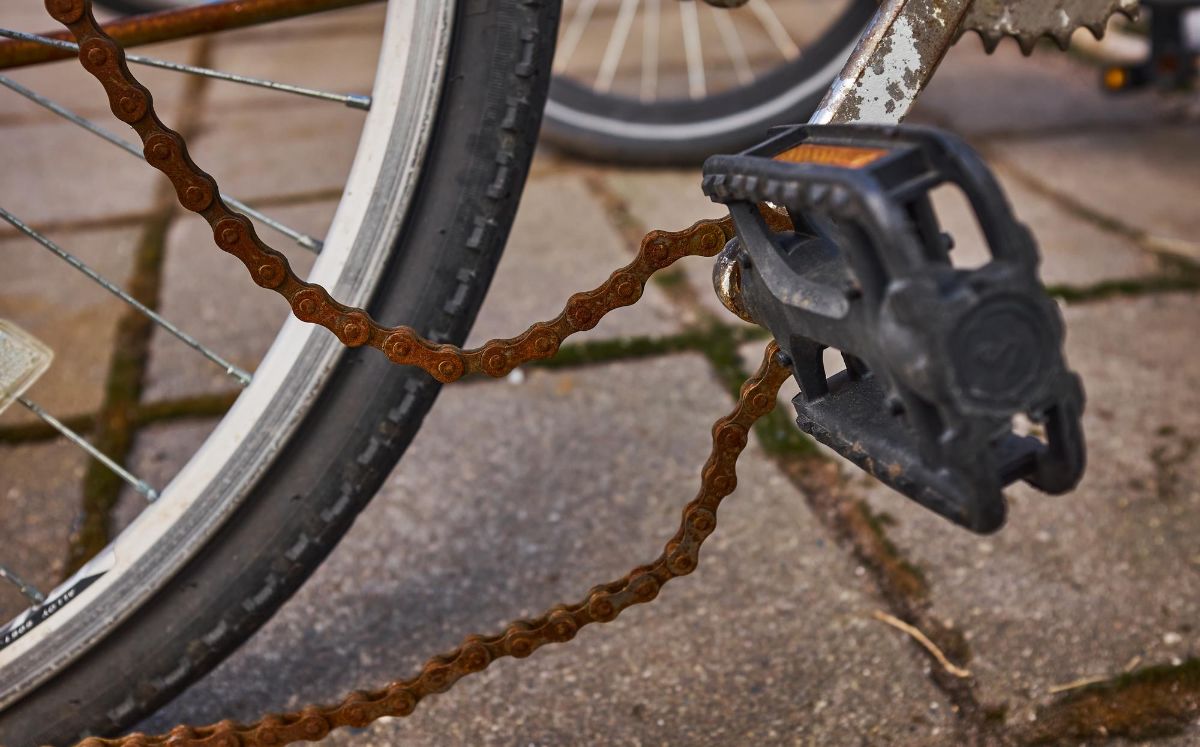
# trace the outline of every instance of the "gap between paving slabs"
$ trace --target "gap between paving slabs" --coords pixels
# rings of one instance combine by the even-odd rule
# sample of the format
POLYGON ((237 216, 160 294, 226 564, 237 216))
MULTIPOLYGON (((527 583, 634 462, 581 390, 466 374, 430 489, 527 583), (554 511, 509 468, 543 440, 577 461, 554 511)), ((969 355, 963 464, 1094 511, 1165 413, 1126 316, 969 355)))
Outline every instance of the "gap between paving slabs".
MULTIPOLYGON (((836 463, 825 457, 814 442, 796 428, 786 408, 777 408, 756 424, 756 433, 765 452, 802 495, 818 520, 869 570, 890 615, 920 630, 948 659, 961 665, 971 658, 963 635, 935 619, 930 612, 926 585, 920 571, 907 562, 887 538, 884 525, 868 509, 865 503, 851 495, 836 463)), ((739 329, 716 319, 699 301, 697 292, 685 275, 675 274, 660 282, 670 299, 692 320, 688 329, 704 343, 701 349, 719 380, 735 395, 749 373, 741 359, 738 341, 766 333, 739 329)), ((1003 711, 978 703, 968 678, 957 677, 942 667, 928 648, 920 648, 931 659, 930 675, 935 685, 947 696, 973 742, 997 740, 1003 711)), ((620 195, 610 189, 600 173, 594 170, 586 181, 631 246, 635 246, 648 227, 640 224, 620 195)))
MULTIPOLYGON (((969 679, 959 678, 933 660, 930 676, 950 697, 977 737, 986 742, 1050 743, 1108 736, 1141 737, 1176 733, 1200 713, 1200 666, 1192 659, 1179 665, 1137 670, 1112 679, 1065 691, 1056 702, 1044 707, 1036 728, 1006 727, 1004 704, 980 704, 969 679)), ((971 655, 962 633, 944 624, 931 613, 927 583, 921 570, 905 559, 886 535, 890 517, 874 514, 863 500, 850 494, 836 467, 822 458, 816 446, 795 428, 782 408, 757 425, 763 447, 797 486, 826 527, 848 543, 857 557, 871 570, 882 595, 899 619, 916 624, 949 659, 966 663, 971 655)), ((1129 240, 1155 257, 1163 271, 1146 277, 1108 280, 1082 286, 1063 284, 1047 288, 1053 296, 1074 304, 1200 288, 1200 267, 1186 257, 1167 250, 1139 230, 1086 209, 1019 170, 1008 167, 1016 178, 1072 215, 1129 240)), ((766 337, 764 332, 722 325, 700 305, 688 278, 679 271, 655 278, 674 302, 702 322, 690 324, 688 346, 705 354, 718 376, 735 391, 747 373, 737 354, 738 341, 766 337)), ((630 241, 641 237, 645 230, 624 201, 610 189, 600 173, 594 171, 586 181, 609 211, 612 221, 630 241)), ((577 352, 588 361, 649 353, 656 346, 647 340, 628 340, 577 352)), ((661 340, 663 351, 673 350, 683 340, 661 340)))
MULTIPOLYGON (((1138 668, 1136 660, 1127 671, 1111 678, 1089 679, 1061 685, 1053 701, 1038 708, 1036 722, 1011 727, 1006 736, 1012 741, 1025 744, 1077 744, 1118 739, 1146 739, 1178 735, 1200 722, 1200 659, 1189 658, 1179 663, 1138 668)), ((1161 239, 1116 217, 1089 207, 1071 195, 1059 191, 1035 175, 1004 158, 989 143, 1009 139, 1010 133, 996 133, 975 138, 975 145, 993 166, 1067 213, 1103 231, 1126 239, 1155 259, 1161 271, 1145 276, 1107 280, 1087 285, 1053 285, 1046 290, 1069 305, 1182 291, 1193 292, 1200 290, 1200 264, 1193 258, 1200 254, 1195 245, 1183 247, 1161 239)))

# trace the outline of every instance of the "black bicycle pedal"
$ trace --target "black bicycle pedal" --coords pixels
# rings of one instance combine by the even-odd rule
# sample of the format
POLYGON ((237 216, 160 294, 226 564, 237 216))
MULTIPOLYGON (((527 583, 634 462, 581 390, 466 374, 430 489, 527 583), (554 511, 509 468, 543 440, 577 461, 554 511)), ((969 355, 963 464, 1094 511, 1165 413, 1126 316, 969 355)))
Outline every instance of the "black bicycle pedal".
POLYGON ((959 524, 980 533, 1002 526, 1006 511, 1002 489, 1019 478, 1050 494, 1072 490, 1083 474, 1085 455, 1080 419, 1085 399, 1079 378, 1067 368, 1062 351, 1064 328, 1056 303, 1045 294, 1037 273, 1039 258, 1032 235, 1015 217, 987 165, 960 139, 927 128, 850 125, 805 125, 777 129, 768 141, 737 156, 713 156, 704 164, 704 193, 730 210, 737 232, 717 263, 725 282, 717 286, 727 305, 770 330, 787 356, 801 391, 794 401, 800 427, 893 488, 959 524), (990 262, 972 269, 955 268, 950 258, 951 240, 941 231, 929 194, 942 184, 956 185, 967 198, 989 247, 990 262), (772 232, 758 207, 765 202, 787 210, 794 230, 772 232), (821 359, 827 347, 841 351, 847 370, 829 377, 821 359), (1020 435, 1013 422, 1022 415, 1034 424, 1034 434, 1020 435))

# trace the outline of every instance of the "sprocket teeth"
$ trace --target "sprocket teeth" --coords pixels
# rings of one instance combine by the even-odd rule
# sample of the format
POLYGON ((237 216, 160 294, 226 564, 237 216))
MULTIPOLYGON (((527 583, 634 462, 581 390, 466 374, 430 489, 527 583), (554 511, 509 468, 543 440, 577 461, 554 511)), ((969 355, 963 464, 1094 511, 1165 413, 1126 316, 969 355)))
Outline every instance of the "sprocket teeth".
POLYGON ((975 30, 982 40, 986 50, 991 54, 1004 36, 1014 36, 1025 56, 1031 54, 1042 36, 1051 39, 1062 49, 1068 49, 1074 30, 1086 27, 1097 39, 1102 37, 1109 19, 1118 12, 1131 20, 1139 14, 1139 0, 974 0, 963 22, 962 30, 975 30))
POLYGON ((976 31, 982 42, 986 53, 990 55, 994 53, 1003 37, 1001 33, 989 33, 982 31, 976 31))

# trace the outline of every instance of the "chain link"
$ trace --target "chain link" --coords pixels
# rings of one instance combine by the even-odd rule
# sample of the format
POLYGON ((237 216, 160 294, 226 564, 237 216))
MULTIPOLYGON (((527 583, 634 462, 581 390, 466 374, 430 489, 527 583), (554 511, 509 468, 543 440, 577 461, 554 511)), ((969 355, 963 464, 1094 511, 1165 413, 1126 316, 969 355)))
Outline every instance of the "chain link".
MULTIPOLYGON (((477 372, 500 378, 524 362, 552 357, 569 335, 593 328, 607 312, 637 302, 652 274, 687 256, 714 257, 734 235, 731 219, 703 220, 680 232, 652 231, 644 237, 636 257, 594 290, 574 294, 556 319, 534 324, 517 337, 492 340, 474 350, 430 342, 408 326, 383 327, 363 310, 336 302, 323 287, 298 279, 284 256, 259 239, 250 220, 223 203, 216 181, 191 160, 183 137, 163 124, 154 110, 151 94, 128 70, 122 48, 95 23, 90 0, 44 0, 49 13, 76 36, 81 64, 104 85, 113 113, 139 133, 147 161, 168 176, 183 207, 207 219, 218 247, 245 263, 254 283, 283 295, 299 319, 325 327, 349 347, 369 345, 383 352, 393 363, 417 366, 445 384, 477 372)), ((715 528, 718 505, 736 486, 735 465, 755 422, 774 408, 779 388, 790 374, 774 343, 769 344, 758 372, 743 385, 734 411, 714 424, 712 450, 702 470, 699 493, 684 509, 680 527, 655 562, 635 568, 623 578, 593 588, 580 603, 555 606, 536 619, 516 621, 496 636, 469 635, 456 650, 431 658, 418 675, 377 690, 353 692, 336 705, 306 707, 294 712, 269 715, 250 725, 225 721, 205 727, 178 726, 165 735, 134 734, 112 739, 90 737, 77 747, 274 747, 300 741, 316 741, 342 726, 363 727, 380 718, 408 716, 426 696, 444 692, 465 676, 482 670, 503 656, 526 657, 545 644, 567 642, 585 625, 612 621, 627 607, 653 600, 666 582, 696 570, 701 545, 715 528)), ((763 216, 776 230, 788 224, 785 215, 764 207, 763 216)))

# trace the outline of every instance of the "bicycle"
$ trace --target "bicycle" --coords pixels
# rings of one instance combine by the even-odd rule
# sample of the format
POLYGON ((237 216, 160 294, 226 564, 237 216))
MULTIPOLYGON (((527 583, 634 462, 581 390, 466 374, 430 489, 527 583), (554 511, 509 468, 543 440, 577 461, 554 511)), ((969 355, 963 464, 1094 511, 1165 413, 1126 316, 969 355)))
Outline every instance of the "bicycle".
MULTIPOLYGON (((420 364, 437 379, 455 380, 469 369, 496 375, 507 374, 516 361, 548 354, 557 344, 542 344, 536 333, 508 349, 484 351, 469 357, 456 354, 449 348, 424 344, 414 336, 406 336, 400 331, 375 328, 363 317, 334 305, 319 296, 302 295, 308 288, 295 286, 289 299, 298 316, 330 326, 343 343, 359 346, 344 355, 354 361, 354 366, 343 369, 341 361, 332 361, 340 348, 334 339, 310 334, 315 327, 306 327, 291 320, 284 330, 290 336, 302 339, 305 349, 316 348, 316 359, 338 383, 337 389, 348 401, 356 401, 360 414, 349 418, 338 414, 340 422, 329 426, 336 429, 347 421, 358 421, 350 430, 359 432, 359 447, 344 440, 338 454, 330 454, 326 444, 338 436, 324 438, 314 431, 302 435, 305 442, 311 439, 313 452, 294 459, 320 475, 333 475, 337 470, 313 466, 313 459, 323 459, 327 464, 359 450, 379 458, 381 466, 397 455, 411 436, 414 428, 407 428, 404 423, 415 424, 424 407, 428 407, 435 386, 431 380, 404 368, 392 367, 383 356, 366 349, 365 342, 383 349, 393 361, 420 364), (392 392, 402 393, 402 399, 421 401, 412 403, 406 411, 393 415, 400 420, 400 426, 387 429, 401 432, 389 434, 396 440, 383 445, 360 421, 370 417, 373 409, 377 413, 387 409, 373 403, 392 400, 392 392), (356 400, 361 391, 372 391, 371 406, 363 407, 363 400, 356 400), (347 383, 340 383, 341 372, 346 371, 347 383), (504 353, 497 362, 494 354, 504 353), (361 382, 356 388, 352 382, 361 382)), ((83 674, 86 679, 41 686, 32 696, 22 697, 19 707, 29 709, 43 707, 48 714, 59 704, 71 699, 60 688, 72 688, 90 698, 100 689, 120 690, 121 697, 107 696, 117 710, 117 720, 108 727, 114 728, 146 711, 181 687, 185 678, 215 664, 219 657, 217 649, 232 646, 235 638, 247 633, 269 615, 269 607, 285 598, 327 551, 338 533, 348 524, 354 512, 354 504, 369 498, 371 480, 378 481, 387 468, 372 468, 367 475, 358 474, 353 494, 329 501, 341 486, 330 485, 339 481, 332 477, 322 480, 312 492, 313 494, 328 486, 336 489, 313 498, 313 513, 331 513, 320 521, 326 526, 315 539, 303 530, 312 515, 304 516, 291 502, 290 492, 279 484, 281 498, 274 507, 267 506, 271 501, 262 498, 239 508, 236 526, 227 524, 216 537, 225 543, 251 545, 242 538, 255 534, 254 521, 262 522, 260 526, 270 526, 281 519, 301 528, 301 533, 281 538, 275 546, 259 546, 265 566, 289 550, 295 550, 295 567, 281 574, 277 570, 264 574, 258 568, 243 566, 236 575, 248 579, 249 583, 242 587, 236 581, 223 590, 234 595, 242 595, 238 588, 260 588, 264 575, 269 579, 262 602, 237 613, 242 621, 227 626, 230 633, 212 636, 214 630, 222 630, 221 622, 213 627, 211 600, 184 602, 196 612, 191 618, 195 629, 206 631, 198 639, 211 638, 205 642, 214 650, 190 662, 192 668, 150 694, 141 702, 121 711, 128 687, 113 687, 103 666, 95 663, 99 657, 112 656, 112 661, 127 658, 130 652, 144 644, 143 636, 134 630, 111 633, 96 650, 87 652, 88 659, 72 664, 72 671, 83 674), (117 649, 126 645, 125 653, 117 649)), ((371 312, 388 318, 413 318, 409 325, 419 330, 438 330, 438 338, 462 342, 467 326, 482 297, 482 290, 496 257, 478 249, 484 241, 494 255, 501 247, 523 174, 522 163, 527 163, 533 140, 527 126, 537 121, 539 107, 527 100, 515 103, 510 99, 491 112, 491 124, 499 120, 506 134, 498 138, 499 144, 488 144, 495 149, 491 158, 481 158, 464 142, 472 142, 472 134, 464 131, 455 147, 447 145, 438 139, 448 137, 445 133, 455 133, 455 127, 441 127, 426 147, 435 149, 431 158, 436 158, 439 147, 446 147, 448 153, 472 153, 453 176, 436 174, 430 178, 450 192, 463 189, 457 182, 464 172, 470 174, 480 161, 499 164, 489 175, 472 174, 471 189, 477 194, 464 196, 459 192, 459 205, 476 201, 479 194, 486 194, 491 200, 488 213, 476 214, 476 220, 445 220, 423 215, 413 219, 417 227, 407 226, 406 245, 412 246, 422 259, 394 259, 402 263, 416 262, 421 265, 428 256, 439 254, 440 259, 448 261, 444 253, 434 253, 433 244, 439 242, 443 248, 448 240, 462 242, 465 250, 454 255, 463 256, 470 249, 482 255, 468 272, 446 270, 434 295, 444 300, 440 303, 421 303, 422 309, 389 309, 387 306, 370 306, 371 312), (438 231, 448 223, 459 233, 454 239, 441 239, 438 231), (439 224, 439 229, 429 228, 422 235, 421 227, 426 220, 439 224), (421 236, 425 244, 410 242, 408 237, 421 236), (423 311, 434 318, 425 318, 423 311), (524 136, 523 140, 509 135, 524 136)), ((853 60, 825 105, 817 114, 817 121, 849 121, 857 116, 900 119, 933 70, 958 28, 957 17, 944 21, 941 36, 922 36, 922 47, 904 50, 917 55, 913 60, 918 81, 904 90, 904 96, 891 98, 891 109, 871 110, 856 93, 881 83, 876 71, 883 66, 876 64, 888 54, 879 43, 908 24, 911 30, 914 18, 928 22, 918 4, 897 2, 883 9, 859 54, 853 60)), ((547 34, 540 33, 542 25, 554 17, 554 7, 518 10, 498 8, 496 14, 508 11, 524 14, 519 17, 528 27, 520 46, 497 51, 497 47, 489 48, 503 57, 505 63, 480 66, 477 61, 450 65, 452 70, 485 67, 491 82, 477 85, 497 85, 497 77, 506 76, 502 84, 509 90, 516 85, 536 99, 534 87, 540 85, 544 93, 545 74, 549 61, 547 34)), ((587 313, 566 313, 570 325, 559 329, 569 333, 595 323, 596 315, 636 298, 637 290, 626 291, 621 283, 630 281, 643 283, 659 262, 654 258, 660 247, 670 245, 669 253, 695 250, 687 242, 699 241, 699 251, 715 254, 730 235, 728 228, 722 230, 718 241, 712 223, 695 226, 689 233, 664 239, 663 234, 654 237, 664 244, 650 240, 644 246, 638 261, 644 264, 634 268, 634 277, 620 276, 598 296, 605 301, 587 313)), ((436 661, 422 676, 420 689, 429 693, 453 683, 450 679, 485 666, 492 656, 493 641, 469 643, 455 658, 453 667, 446 661, 436 661)), ((325 720, 338 723, 356 723, 378 712, 400 714, 416 706, 417 695, 404 688, 385 693, 383 696, 349 701, 343 705, 337 716, 322 716, 325 720)), ((233 574, 220 570, 221 559, 212 557, 216 551, 209 547, 201 561, 193 561, 181 574, 171 579, 167 587, 158 591, 153 605, 162 605, 162 616, 175 617, 181 607, 168 597, 174 592, 186 599, 188 573, 226 580, 233 574)), ((255 264, 274 254, 255 254, 244 242, 247 224, 224 214, 219 220, 226 222, 216 238, 229 246, 240 244, 244 260, 251 259, 252 271, 258 272, 259 284, 280 287, 280 282, 293 283, 293 279, 277 275, 274 263, 255 264)), ((213 204, 215 189, 205 196, 203 181, 169 144, 160 159, 170 163, 185 206, 197 207, 203 202, 205 211, 213 204), (200 189, 199 196, 190 190, 200 189)), ((569 638, 578 620, 569 624, 560 613, 547 618, 545 639, 531 640, 520 627, 512 628, 505 635, 504 645, 510 654, 530 653, 541 642, 569 638)), ((778 364, 765 363, 762 376, 747 390, 739 413, 725 425, 738 424, 747 427, 745 419, 766 405, 759 401, 784 375, 778 364), (747 402, 756 403, 745 409, 747 402)), ((65 592, 82 596, 89 590, 93 598, 123 575, 112 554, 85 568, 82 578, 90 585, 87 589, 69 583, 65 592), (104 563, 112 563, 110 567, 102 568, 104 563)), ((280 735, 301 734, 304 737, 324 731, 307 732, 308 724, 317 723, 310 712, 278 726, 267 725, 256 730, 260 739, 264 729, 276 728, 280 735)), ((594 621, 614 617, 621 607, 610 600, 593 595, 585 606, 572 611, 571 615, 584 608, 594 621)), ((395 133, 395 120, 373 130, 371 122, 380 116, 378 102, 400 102, 400 95, 373 95, 366 133, 395 133)), ((644 571, 630 580, 629 600, 647 601, 657 593, 657 584, 651 586, 644 571)), ((394 240, 397 220, 376 218, 376 223, 391 224, 392 231, 382 238, 375 231, 371 238, 377 256, 363 261, 379 265, 383 262, 378 253, 387 251, 394 240)), ((384 207, 375 204, 358 207, 358 213, 365 217, 375 215, 378 211, 396 210, 396 203, 404 200, 394 196, 410 185, 391 185, 384 207)), ((80 609, 78 600, 59 607, 51 618, 56 629, 61 630, 68 615, 80 609)), ((440 25, 435 20, 418 24, 410 18, 407 25, 389 22, 388 32, 414 27, 448 29, 448 22, 443 18, 440 25)), ((199 732, 196 739, 232 738, 234 726, 219 726, 213 730, 199 732)), ((396 275, 396 282, 385 282, 382 286, 398 292, 406 290, 405 284, 412 282, 412 272, 396 275)), ((323 249, 318 269, 336 262, 326 257, 338 257, 332 250, 337 245, 327 242, 323 249)), ((144 609, 135 623, 147 629, 154 628, 154 612, 144 609)), ((39 631, 40 626, 26 628, 20 635, 26 643, 48 631, 39 631)), ((258 382, 271 380, 270 365, 261 366, 250 389, 258 382)), ((428 91, 437 83, 429 81, 434 73, 425 73, 424 89, 426 102, 434 95, 428 91)), ((345 296, 353 303, 366 297, 368 289, 356 287, 355 294, 345 296)), ((111 70, 108 59, 90 60, 97 69, 111 70)), ((477 53, 488 45, 464 45, 461 53, 468 54, 467 49, 477 53)), ((385 75, 380 85, 396 85, 399 76, 385 75)), ((237 470, 256 474, 265 468, 241 467, 237 470)), ((362 195, 363 190, 353 186, 345 191, 350 195, 362 195)), ((335 237, 350 229, 339 229, 337 222, 330 236, 335 237)), ((417 201, 434 199, 427 196, 437 190, 425 190, 417 201)), ((722 453, 736 454, 738 438, 731 437, 732 451, 722 453)), ((17 718, 10 707, 3 717, 11 721, 17 718)), ((367 167, 356 167, 351 173, 351 181, 367 167)), ((693 529, 706 537, 704 527, 693 524, 693 529)), ((959 3, 956 10, 966 13, 968 4, 959 3)), ((406 123, 407 129, 422 127, 422 123, 406 123)), ((73 728, 70 724, 55 724, 52 728, 73 728)), ((293 395, 297 399, 309 399, 311 394, 293 395)), ((329 407, 325 399, 326 415, 338 409, 329 407)), ((340 208, 339 219, 352 207, 340 208)), ((157 153, 151 146, 148 157, 154 159, 157 153)), ((461 93, 471 101, 482 97, 461 93)), ((421 54, 418 57, 437 58, 437 54, 421 54)), ((380 193, 380 184, 372 189, 372 195, 380 193)), ((279 438, 278 430, 264 435, 279 438)), ((289 446, 285 455, 302 446, 289 446)), ((684 564, 671 571, 687 571, 684 564)), ((71 18, 69 11, 59 11, 64 17, 71 18)), ((389 12, 399 12, 394 4, 389 7, 389 12)), ((269 467, 286 473, 286 467, 269 467)), ((119 107, 124 106, 120 97, 115 99, 119 107)), ((293 340, 283 347, 298 346, 293 340)), ((408 144, 412 140, 406 137, 400 145, 408 144)), ((485 35, 477 28, 478 40, 485 35)), ((250 737, 243 733, 239 738, 244 741, 250 737)), ((299 419, 294 413, 285 419, 299 419)), ((450 32, 444 29, 443 42, 450 32)), ((231 512, 227 505, 219 510, 231 512)), ((402 115, 392 110, 393 118, 402 115)), ((432 12, 427 4, 423 12, 432 12)), ((381 168, 378 175, 390 170, 381 168)), ((391 268, 377 272, 394 272, 391 268)), ((428 38, 417 41, 432 43, 428 38)), ((467 33, 456 28, 454 33, 467 33)), ((323 397, 333 397, 334 394, 323 394, 323 397)), ((358 222, 367 224, 366 217, 358 222)), ((405 74, 404 83, 411 79, 405 74)), ((330 284, 338 291, 336 282, 330 284)), ((307 362, 303 368, 312 369, 307 362)), ((83 23, 77 19, 69 23, 83 23)), ((245 453, 245 446, 237 450, 245 453)), ((153 135, 164 135, 158 130, 153 135)), ((435 199, 434 204, 445 204, 435 199)), ((385 48, 396 47, 386 43, 385 48)), ((51 604, 59 600, 52 597, 51 604)))

